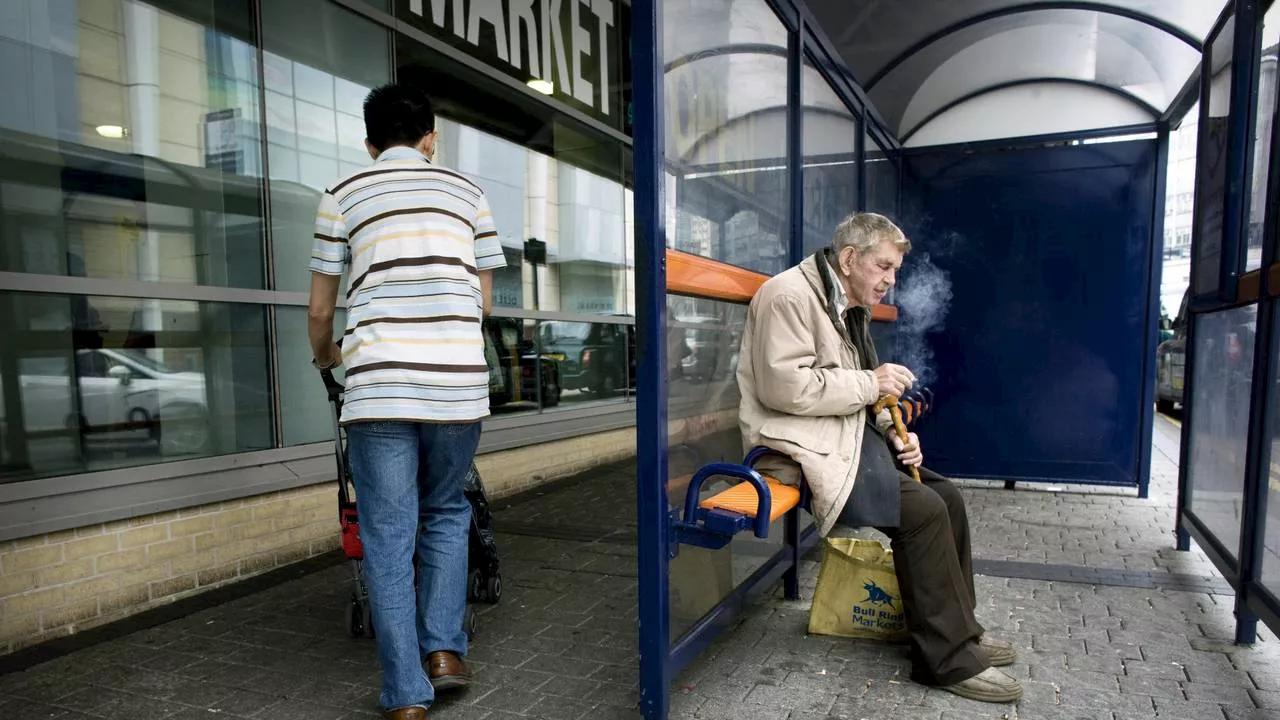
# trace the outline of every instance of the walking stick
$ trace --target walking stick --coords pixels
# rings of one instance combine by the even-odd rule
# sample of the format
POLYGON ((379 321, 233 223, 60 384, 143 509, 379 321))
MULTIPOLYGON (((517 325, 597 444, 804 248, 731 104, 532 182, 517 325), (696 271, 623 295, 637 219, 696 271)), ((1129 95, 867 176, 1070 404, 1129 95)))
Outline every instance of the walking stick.
MULTIPOLYGON (((902 420, 901 413, 897 397, 886 394, 879 399, 872 408, 873 415, 878 415, 880 411, 888 408, 898 437, 905 444, 908 440, 908 433, 902 420)), ((917 466, 911 466, 910 471, 914 480, 922 482, 917 466)))

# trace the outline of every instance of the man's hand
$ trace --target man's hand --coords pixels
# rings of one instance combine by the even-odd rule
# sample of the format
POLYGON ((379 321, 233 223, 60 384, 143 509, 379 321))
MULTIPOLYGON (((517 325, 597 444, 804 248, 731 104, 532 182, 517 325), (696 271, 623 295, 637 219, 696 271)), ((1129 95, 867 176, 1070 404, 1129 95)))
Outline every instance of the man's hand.
POLYGON ((893 445, 898 452, 899 450, 898 460, 904 465, 909 467, 922 465, 923 461, 923 456, 917 435, 914 433, 908 433, 908 438, 905 444, 896 433, 891 433, 890 438, 893 445))
POLYGON ((314 360, 315 365, 321 369, 330 369, 338 367, 342 364, 342 356, 340 347, 335 343, 331 343, 329 347, 329 353, 324 357, 316 357, 314 360))
POLYGON ((890 363, 884 363, 875 369, 874 373, 880 395, 886 394, 899 397, 914 384, 915 377, 907 367, 890 363))

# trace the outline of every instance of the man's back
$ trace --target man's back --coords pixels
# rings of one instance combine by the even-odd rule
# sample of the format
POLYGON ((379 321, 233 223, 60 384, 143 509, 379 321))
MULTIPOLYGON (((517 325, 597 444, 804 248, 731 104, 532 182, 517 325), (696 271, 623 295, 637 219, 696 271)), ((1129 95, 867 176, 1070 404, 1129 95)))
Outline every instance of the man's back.
POLYGON ((312 260, 314 271, 335 274, 348 270, 347 323, 342 347, 348 386, 342 421, 375 420, 466 422, 488 416, 488 377, 481 332, 482 300, 478 273, 506 264, 487 202, 481 189, 454 171, 432 164, 416 149, 399 146, 384 151, 374 165, 346 176, 322 196, 312 260))

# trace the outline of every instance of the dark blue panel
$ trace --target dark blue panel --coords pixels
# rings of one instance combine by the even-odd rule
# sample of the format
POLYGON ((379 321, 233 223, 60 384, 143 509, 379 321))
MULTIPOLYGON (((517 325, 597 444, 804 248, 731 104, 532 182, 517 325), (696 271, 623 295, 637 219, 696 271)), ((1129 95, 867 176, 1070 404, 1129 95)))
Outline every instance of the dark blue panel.
MULTIPOLYGON (((919 427, 928 466, 953 476, 1099 483, 1136 484, 1143 393, 1156 144, 1138 141, 972 153, 944 151, 907 157, 909 205, 904 211, 904 224, 916 246, 900 281, 904 291, 925 254, 950 277, 952 298, 943 328, 924 337, 931 352, 935 408, 919 427)), ((912 345, 897 337, 898 349, 912 345)))

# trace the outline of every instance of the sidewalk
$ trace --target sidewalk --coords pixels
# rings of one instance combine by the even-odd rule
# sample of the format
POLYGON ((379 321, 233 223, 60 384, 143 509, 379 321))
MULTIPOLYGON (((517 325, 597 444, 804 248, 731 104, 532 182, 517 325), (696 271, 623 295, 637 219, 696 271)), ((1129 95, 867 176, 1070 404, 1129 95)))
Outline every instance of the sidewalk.
MULTIPOLYGON (((1016 707, 979 704, 909 682, 905 648, 806 635, 807 601, 764 600, 673 685, 671 718, 754 720, 1040 718, 1235 720, 1280 717, 1280 643, 1264 628, 1255 648, 1232 647, 1232 595, 1200 552, 1173 552, 1173 509, 1176 489, 1177 431, 1167 420, 1157 418, 1151 499, 1140 501, 1129 491, 1024 487, 1008 492, 995 483, 963 482, 974 528, 980 619, 989 631, 1017 643, 1021 658, 1010 670, 1025 683, 1026 695, 1016 707)), ((0 718, 178 720, 210 717, 327 720, 375 718, 379 680, 372 640, 349 640, 342 625, 349 571, 345 563, 153 628, 95 645, 0 679, 0 718)), ((505 585, 501 605, 483 606, 470 660, 476 675, 472 688, 433 707, 430 718, 636 719, 634 467, 612 466, 496 514, 505 585), (594 508, 584 522, 581 507, 594 508)), ((804 597, 811 597, 817 571, 816 553, 802 570, 804 597)))

